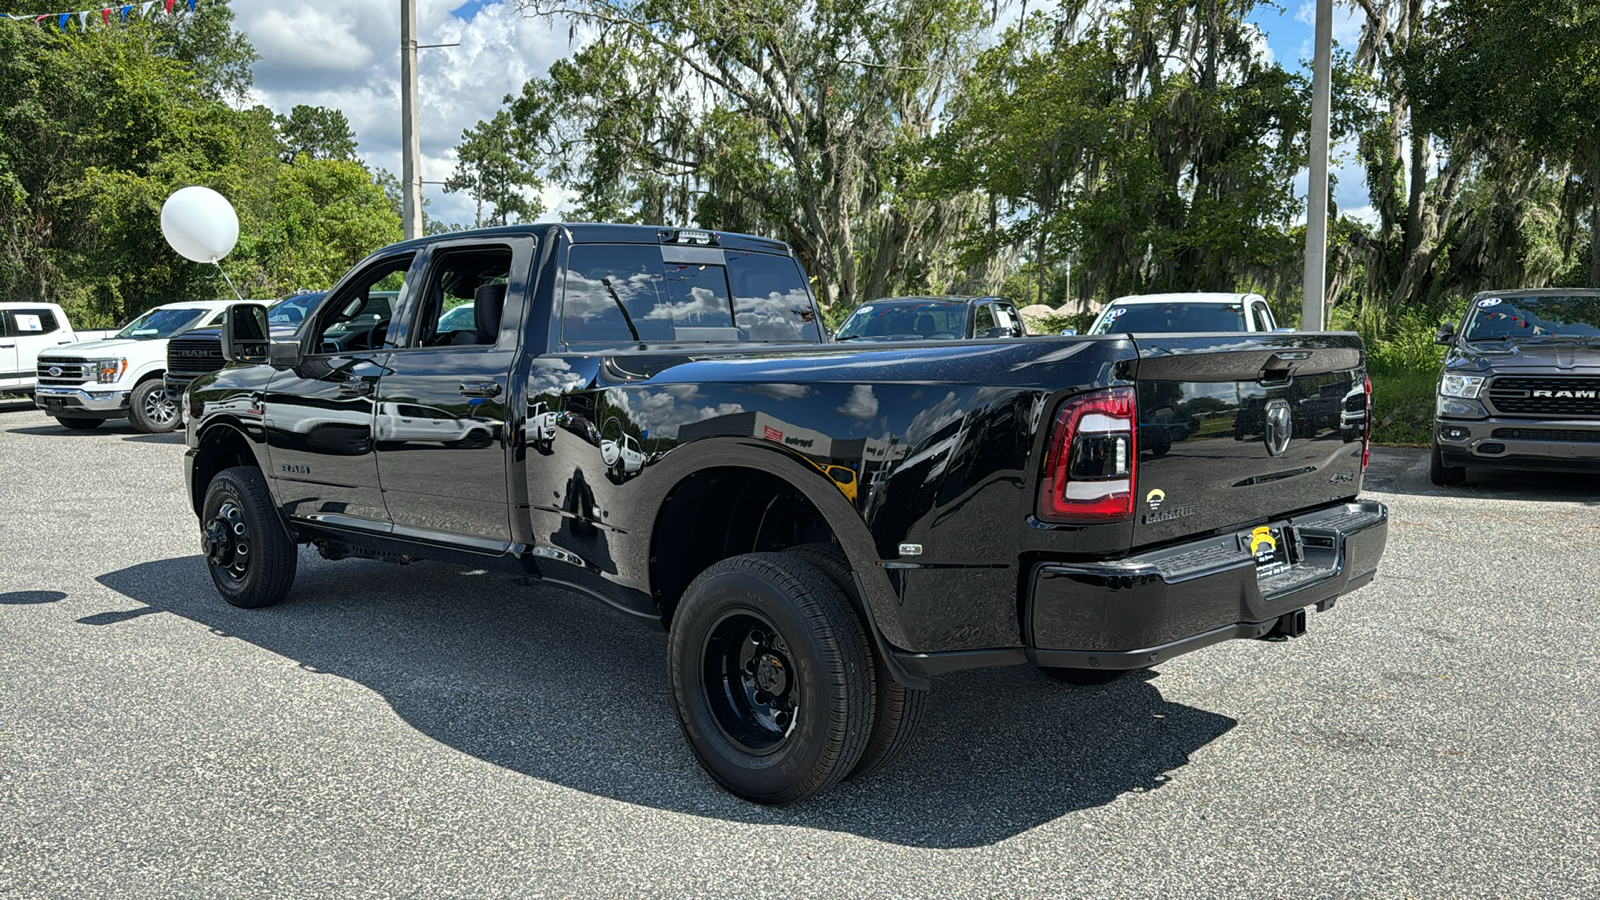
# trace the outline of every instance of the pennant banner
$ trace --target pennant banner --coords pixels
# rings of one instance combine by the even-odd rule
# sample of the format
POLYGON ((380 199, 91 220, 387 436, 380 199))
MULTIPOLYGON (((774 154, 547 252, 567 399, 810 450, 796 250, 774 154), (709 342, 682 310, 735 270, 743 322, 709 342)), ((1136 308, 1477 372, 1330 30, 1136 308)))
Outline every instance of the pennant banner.
MULTIPOLYGON (((165 0, 158 9, 158 0, 147 0, 143 3, 69 12, 32 15, 20 15, 0 14, 0 18, 37 25, 44 23, 55 24, 59 31, 66 32, 75 17, 80 30, 87 30, 94 24, 104 28, 112 27, 114 14, 119 24, 126 23, 130 16, 137 18, 149 18, 154 14, 172 16, 181 11, 181 7, 175 8, 178 0, 165 0)), ((188 12, 195 13, 197 0, 187 0, 188 12)))

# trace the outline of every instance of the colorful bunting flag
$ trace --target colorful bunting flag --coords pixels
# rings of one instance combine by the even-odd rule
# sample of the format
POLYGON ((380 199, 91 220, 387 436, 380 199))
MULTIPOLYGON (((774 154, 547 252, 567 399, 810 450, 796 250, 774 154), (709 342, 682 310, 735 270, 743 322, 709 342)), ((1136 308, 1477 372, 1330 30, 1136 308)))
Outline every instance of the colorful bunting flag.
MULTIPOLYGON (((35 25, 52 21, 60 31, 65 33, 71 20, 76 17, 80 30, 88 30, 91 19, 97 15, 104 27, 110 27, 113 13, 117 13, 119 23, 126 23, 130 16, 149 18, 157 4, 158 0, 147 0, 143 3, 68 12, 31 15, 15 15, 0 13, 0 19, 24 22, 30 22, 35 25)), ((169 16, 175 14, 175 0, 165 0, 163 12, 169 16)), ((197 6, 197 0, 187 0, 188 12, 195 13, 197 6)))

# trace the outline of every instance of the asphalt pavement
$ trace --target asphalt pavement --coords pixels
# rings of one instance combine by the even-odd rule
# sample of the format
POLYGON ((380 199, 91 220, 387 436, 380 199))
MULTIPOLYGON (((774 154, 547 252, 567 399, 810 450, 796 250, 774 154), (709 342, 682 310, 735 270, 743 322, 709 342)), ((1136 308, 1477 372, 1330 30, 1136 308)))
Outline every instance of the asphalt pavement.
POLYGON ((1067 687, 1026 668, 986 669, 937 679, 924 731, 898 765, 789 809, 754 807, 719 790, 698 768, 677 727, 667 684, 666 639, 579 595, 519 579, 430 563, 329 562, 303 550, 295 592, 282 606, 250 612, 223 604, 208 581, 181 483, 182 437, 138 435, 124 424, 73 434, 17 403, 0 406, 0 898, 165 897, 510 897, 569 896, 1600 897, 1600 678, 1600 478, 1502 476, 1447 490, 1428 485, 1423 451, 1375 449, 1366 494, 1391 505, 1390 547, 1376 582, 1310 619, 1308 635, 1285 643, 1240 641, 1209 648, 1107 687, 1067 687))

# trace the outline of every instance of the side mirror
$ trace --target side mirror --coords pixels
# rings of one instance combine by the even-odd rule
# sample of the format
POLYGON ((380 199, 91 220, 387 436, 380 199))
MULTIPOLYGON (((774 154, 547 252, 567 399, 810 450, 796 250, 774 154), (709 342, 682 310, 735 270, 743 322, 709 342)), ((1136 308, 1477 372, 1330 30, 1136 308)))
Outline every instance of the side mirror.
POLYGON ((270 339, 266 308, 260 304, 247 303, 231 306, 226 310, 221 327, 222 354, 227 362, 256 363, 266 361, 270 339))
POLYGON ((1455 335, 1455 327, 1453 323, 1446 322, 1440 325, 1435 337, 1435 343, 1441 345, 1448 345, 1453 342, 1455 335))
POLYGON ((1012 333, 1010 328, 1001 326, 996 326, 985 330, 982 337, 988 339, 1010 337, 1012 333))

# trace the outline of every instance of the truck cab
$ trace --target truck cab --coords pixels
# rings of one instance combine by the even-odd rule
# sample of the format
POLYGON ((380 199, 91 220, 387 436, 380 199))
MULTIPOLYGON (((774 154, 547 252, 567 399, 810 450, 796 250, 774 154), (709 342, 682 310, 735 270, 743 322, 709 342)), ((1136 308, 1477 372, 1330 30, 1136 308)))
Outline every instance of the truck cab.
POLYGON ((0 303, 0 392, 33 392, 36 383, 37 361, 40 354, 56 347, 75 343, 78 339, 64 311, 54 303, 0 303))
POLYGON ((1103 309, 1089 330, 1088 334, 1133 333, 1180 333, 1225 332, 1262 333, 1280 330, 1269 305, 1262 295, 1251 293, 1218 293, 1191 292, 1123 296, 1114 300, 1103 309))

